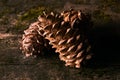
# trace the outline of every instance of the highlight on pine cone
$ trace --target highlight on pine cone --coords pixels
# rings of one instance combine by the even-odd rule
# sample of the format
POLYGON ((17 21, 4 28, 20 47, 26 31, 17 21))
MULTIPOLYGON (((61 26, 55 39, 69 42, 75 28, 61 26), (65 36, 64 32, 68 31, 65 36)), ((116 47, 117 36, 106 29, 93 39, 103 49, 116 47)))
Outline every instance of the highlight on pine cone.
POLYGON ((43 54, 44 50, 46 49, 50 50, 51 48, 56 50, 54 51, 59 54, 60 61, 61 60, 65 62, 65 66, 75 67, 76 68, 80 68, 82 63, 87 60, 91 58, 91 47, 89 43, 89 41, 87 37, 88 32, 92 25, 91 18, 92 17, 88 14, 84 13, 83 12, 79 10, 75 10, 71 9, 72 10, 67 10, 60 13, 61 14, 57 14, 53 12, 52 12, 48 14, 47 15, 44 11, 44 14, 39 16, 37 22, 31 24, 29 28, 26 30, 24 32, 21 43, 21 49, 26 56, 27 57, 31 55, 39 55, 43 54), (52 44, 52 48, 51 46, 52 44))
POLYGON ((51 47, 56 49, 55 52, 58 53, 59 53, 60 60, 64 61, 65 62, 65 66, 75 67, 79 69, 82 63, 83 62, 91 58, 91 56, 90 52, 91 47, 88 40, 87 35, 87 33, 91 27, 91 19, 90 15, 86 14, 79 10, 75 10, 71 9, 72 10, 65 11, 60 14, 56 14, 54 13, 42 15, 38 17, 38 21, 40 22, 39 26, 39 30, 44 30, 43 35, 45 38, 45 39, 49 40, 49 44, 53 46, 51 47))

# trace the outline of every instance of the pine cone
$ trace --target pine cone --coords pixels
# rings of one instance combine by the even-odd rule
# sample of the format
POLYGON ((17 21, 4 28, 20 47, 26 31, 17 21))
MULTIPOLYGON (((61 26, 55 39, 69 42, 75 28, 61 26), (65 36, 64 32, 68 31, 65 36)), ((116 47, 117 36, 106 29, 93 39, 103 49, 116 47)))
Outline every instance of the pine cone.
POLYGON ((47 49, 50 48, 49 41, 45 39, 44 38, 42 35, 43 31, 41 30, 39 30, 38 25, 39 27, 39 22, 35 22, 31 24, 28 29, 25 30, 22 38, 21 45, 20 49, 21 49, 26 56, 27 57, 31 56, 32 55, 36 56, 41 55, 43 55, 46 48, 47 46, 47 49))
POLYGON ((90 50, 91 46, 89 44, 87 37, 87 31, 88 31, 90 26, 91 26, 90 16, 89 16, 85 14, 80 11, 72 10, 68 10, 70 11, 65 11, 60 14, 56 14, 52 13, 47 15, 46 14, 38 17, 39 23, 39 30, 43 30, 43 35, 45 38, 46 39, 50 41, 49 44, 53 46, 51 47, 56 49, 55 52, 59 53, 60 60, 65 61, 66 64, 64 65, 72 67, 80 68, 82 62, 86 60, 91 58, 90 50))

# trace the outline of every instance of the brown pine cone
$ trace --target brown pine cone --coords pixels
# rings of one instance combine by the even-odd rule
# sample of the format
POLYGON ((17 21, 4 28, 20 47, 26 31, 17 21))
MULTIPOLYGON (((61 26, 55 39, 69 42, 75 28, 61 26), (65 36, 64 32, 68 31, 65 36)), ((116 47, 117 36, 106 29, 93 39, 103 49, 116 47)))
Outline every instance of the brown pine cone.
POLYGON ((80 68, 82 62, 86 60, 91 58, 90 50, 91 46, 90 46, 86 35, 88 30, 91 25, 90 16, 89 16, 85 14, 80 11, 72 10, 68 10, 70 11, 65 11, 60 14, 62 15, 52 13, 52 14, 45 15, 39 16, 38 21, 39 19, 39 30, 43 30, 43 35, 45 38, 46 39, 50 41, 49 44, 53 46, 51 47, 56 49, 55 53, 56 52, 59 53, 60 60, 65 61, 66 64, 64 65, 72 67, 80 68))
POLYGON ((21 45, 20 49, 22 50, 26 57, 28 57, 32 55, 36 56, 41 55, 45 54, 44 53, 44 51, 47 47, 48 50, 50 48, 49 41, 45 39, 44 38, 42 35, 43 31, 41 30, 39 30, 38 25, 39 27, 39 22, 35 22, 31 24, 28 29, 25 30, 22 38, 21 45))

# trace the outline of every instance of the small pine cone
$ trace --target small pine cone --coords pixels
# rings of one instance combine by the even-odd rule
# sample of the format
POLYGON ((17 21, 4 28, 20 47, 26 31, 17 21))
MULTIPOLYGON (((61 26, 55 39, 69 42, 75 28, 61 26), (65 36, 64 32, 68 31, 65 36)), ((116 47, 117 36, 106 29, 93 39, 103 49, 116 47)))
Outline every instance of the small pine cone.
POLYGON ((43 53, 47 46, 48 48, 49 46, 49 41, 44 39, 44 37, 42 35, 43 31, 41 30, 39 30, 38 26, 39 28, 39 22, 35 22, 31 24, 28 29, 25 30, 22 38, 20 50, 21 49, 25 55, 25 57, 28 57, 32 55, 36 56, 41 55, 43 55, 43 53))
POLYGON ((49 44, 53 46, 51 47, 56 49, 55 52, 59 53, 60 60, 65 61, 66 64, 64 65, 72 67, 80 68, 82 62, 86 60, 91 58, 90 51, 91 46, 89 44, 86 34, 87 31, 90 26, 90 18, 86 17, 88 16, 86 15, 80 11, 71 10, 69 11, 65 11, 60 14, 62 15, 51 13, 53 14, 43 15, 38 17, 39 22, 40 22, 39 26, 41 26, 40 29, 44 31, 43 36, 50 41, 49 44))

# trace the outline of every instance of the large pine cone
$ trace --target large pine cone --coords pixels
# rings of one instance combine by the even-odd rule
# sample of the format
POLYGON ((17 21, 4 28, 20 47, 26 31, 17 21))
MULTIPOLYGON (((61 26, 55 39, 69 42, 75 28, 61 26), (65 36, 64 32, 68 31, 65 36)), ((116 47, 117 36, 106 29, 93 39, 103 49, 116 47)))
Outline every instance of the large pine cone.
POLYGON ((60 60, 65 61, 66 64, 64 65, 72 67, 80 68, 82 62, 86 61, 86 60, 91 58, 91 53, 90 51, 91 47, 89 44, 89 42, 87 36, 88 32, 91 27, 91 22, 90 15, 84 13, 80 11, 72 10, 72 9, 68 11, 64 11, 60 14, 56 14, 52 12, 49 14, 45 14, 38 17, 38 21, 30 25, 30 27, 26 30, 23 32, 25 33, 23 36, 21 43, 21 48, 25 54, 26 56, 35 55, 41 55, 44 51, 46 49, 50 49, 52 47, 50 46, 51 44, 53 49, 57 49, 54 51, 57 53, 59 53, 60 60))
POLYGON ((64 65, 72 67, 80 68, 81 63, 86 60, 91 58, 90 50, 91 46, 89 44, 87 37, 87 32, 89 31, 89 27, 91 26, 90 16, 83 13, 81 11, 69 10, 70 11, 65 11, 60 14, 61 15, 52 13, 47 15, 48 14, 43 15, 38 17, 39 22, 40 22, 39 26, 39 30, 43 30, 44 31, 43 35, 45 38, 46 39, 50 41, 49 44, 53 46, 51 47, 56 49, 55 53, 56 52, 59 53, 60 60, 66 61, 65 62, 66 64, 64 65))

